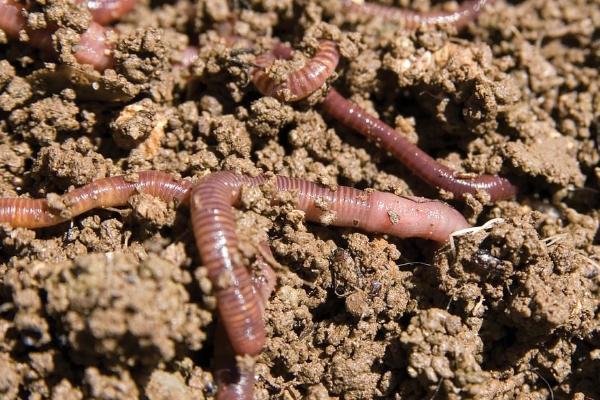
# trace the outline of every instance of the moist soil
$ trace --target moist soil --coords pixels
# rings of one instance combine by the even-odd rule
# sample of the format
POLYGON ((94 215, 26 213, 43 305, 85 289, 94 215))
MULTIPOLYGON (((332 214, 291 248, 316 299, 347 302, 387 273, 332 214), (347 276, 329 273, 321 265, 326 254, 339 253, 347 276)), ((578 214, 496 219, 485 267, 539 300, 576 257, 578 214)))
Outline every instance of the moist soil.
MULTIPOLYGON (((445 199, 461 211, 477 229, 454 238, 454 247, 308 223, 291 207, 271 207, 259 189, 245 191, 241 208, 236 213, 244 262, 252 269, 260 242, 268 239, 276 260, 277 286, 266 308, 267 344, 257 361, 256 398, 307 399, 462 399, 600 399, 600 245, 599 241, 600 183, 600 4, 594 0, 498 0, 461 33, 443 26, 408 33, 396 24, 343 13, 338 0, 203 0, 142 3, 116 23, 115 68, 102 74, 74 64, 71 45, 90 21, 85 8, 62 1, 31 2, 30 24, 51 23, 60 26, 54 42, 58 60, 0 35, 0 196, 45 198, 60 203, 57 194, 104 177, 152 168, 196 180, 218 169, 253 175, 264 172, 303 178, 333 187, 343 185, 445 199), (325 90, 296 105, 285 105, 257 93, 247 79, 255 53, 271 46, 276 37, 298 50, 292 63, 281 62, 281 71, 313 54, 320 38, 340 42, 342 61, 329 83, 442 162, 460 172, 501 174, 519 187, 518 199, 493 203, 484 194, 460 200, 424 185, 384 151, 323 115, 317 106, 325 90), (188 69, 180 64, 187 45, 199 46, 199 56, 188 69), (233 45, 220 35, 238 38, 233 45)), ((0 399, 210 399, 217 393, 211 369, 215 325, 215 299, 193 243, 188 210, 139 194, 123 209, 95 210, 56 227, 34 230, 0 226, 0 399)), ((399 0, 393 4, 421 11, 455 8, 457 3, 399 0)))

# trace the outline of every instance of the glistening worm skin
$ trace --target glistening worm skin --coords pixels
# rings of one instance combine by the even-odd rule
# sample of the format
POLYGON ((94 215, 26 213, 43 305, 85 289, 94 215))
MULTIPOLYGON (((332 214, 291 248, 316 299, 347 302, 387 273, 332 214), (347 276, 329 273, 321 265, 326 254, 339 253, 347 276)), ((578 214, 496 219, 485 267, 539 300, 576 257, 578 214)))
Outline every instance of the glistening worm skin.
MULTIPOLYGON (((252 178, 227 172, 217 172, 205 178, 192 189, 191 206, 192 223, 197 246, 209 277, 214 284, 222 320, 236 354, 257 355, 263 347, 265 334, 260 302, 252 287, 249 273, 241 262, 232 207, 238 203, 242 185, 258 185, 267 181, 266 177, 252 178)), ((412 197, 399 197, 389 193, 363 191, 343 186, 334 191, 304 180, 276 176, 277 191, 294 191, 298 201, 297 208, 304 211, 307 219, 313 221, 320 221, 327 216, 326 222, 335 226, 352 227, 371 232, 387 233, 401 238, 419 237, 442 242, 446 241, 450 233, 469 226, 460 213, 441 202, 412 197)))
MULTIPOLYGON (((134 193, 148 193, 167 201, 190 202, 193 231, 201 258, 207 269, 217 297, 219 313, 235 354, 255 355, 261 351, 265 338, 265 329, 262 317, 263 304, 243 263, 238 248, 239 240, 235 231, 235 221, 232 209, 238 203, 242 185, 257 185, 267 182, 270 178, 262 176, 253 178, 228 172, 216 172, 203 179, 190 190, 191 183, 176 180, 164 173, 152 171, 139 172, 137 178, 131 181, 121 176, 102 179, 63 195, 61 199, 65 207, 61 216, 52 213, 46 200, 18 198, 0 199, 0 223, 7 223, 14 227, 34 228, 54 225, 94 208, 124 205, 134 193)), ((297 201, 297 208, 304 212, 308 220, 325 222, 335 226, 352 227, 371 232, 387 233, 399 237, 418 237, 445 242, 451 233, 469 226, 460 213, 444 203, 415 197, 401 197, 377 191, 364 191, 342 186, 333 191, 308 181, 277 176, 273 178, 277 191, 294 191, 297 201)), ((243 382, 234 383, 243 386, 249 384, 248 374, 243 382)))
POLYGON ((360 107, 346 99, 332 88, 321 105, 325 112, 346 126, 358 132, 379 144, 405 165, 416 175, 429 184, 448 191, 459 197, 468 193, 475 194, 479 191, 484 191, 488 193, 493 201, 511 198, 516 195, 516 188, 506 179, 498 176, 484 175, 472 178, 460 179, 455 172, 439 163, 423 151, 399 135, 396 131, 380 120, 370 115, 360 107))
POLYGON ((119 19, 123 15, 133 9, 136 4, 136 0, 85 0, 85 3, 91 14, 94 21, 100 24, 105 25, 119 19))
MULTIPOLYGON (((218 388, 216 400, 253 400, 253 396, 255 379, 255 373, 254 364, 250 362, 240 368, 238 365, 233 348, 220 319, 215 332, 215 346, 213 372, 218 388)), ((257 262, 260 268, 260 277, 253 276, 253 288, 260 300, 261 311, 264 313, 265 306, 275 286, 276 280, 276 274, 262 256, 257 256, 257 262)), ((261 243, 264 252, 268 257, 273 258, 269 245, 266 243, 261 243)))
POLYGON ((55 225, 95 208, 102 208, 126 205, 129 198, 136 193, 145 193, 158 197, 167 202, 187 203, 191 184, 186 181, 177 181, 168 174, 156 171, 138 172, 136 180, 128 180, 122 176, 111 177, 98 180, 67 193, 60 198, 65 206, 64 211, 58 214, 52 212, 46 199, 14 198, 0 198, 0 223, 7 223, 13 227, 38 228, 55 225))
MULTIPOLYGON (((507 179, 496 176, 484 175, 468 179, 460 179, 455 172, 439 163, 420 149, 399 135, 390 127, 380 120, 370 115, 360 107, 344 98, 334 89, 330 89, 322 105, 322 109, 332 117, 348 127, 375 141, 392 154, 415 174, 429 184, 446 190, 459 197, 467 193, 475 194, 480 190, 489 193, 492 201, 513 198, 516 194, 516 189, 507 179)), ((278 43, 271 52, 261 55, 257 60, 258 65, 269 65, 276 59, 287 59, 291 57, 292 51, 288 46, 278 43)), ((258 69, 253 76, 254 83, 260 92, 265 95, 274 95, 277 91, 274 81, 266 76, 263 69, 258 69), (261 75, 256 74, 261 71, 261 75)), ((335 43, 327 42, 327 60, 335 60, 335 64, 330 63, 327 75, 323 75, 319 84, 310 86, 318 89, 335 69, 339 56, 335 43)), ((310 63, 302 69, 293 73, 298 74, 310 65, 310 63)), ((304 97, 308 96, 311 92, 301 92, 304 97)), ((289 76, 288 81, 293 80, 289 76)))
MULTIPOLYGON (((26 11, 22 5, 12 0, 0 0, 0 27, 6 34, 9 38, 18 39, 21 31, 25 31, 29 37, 29 42, 32 46, 51 54, 55 53, 52 46, 52 35, 56 29, 52 28, 37 30, 32 30, 27 27, 27 18, 25 15, 26 11)), ((112 49, 108 42, 107 38, 109 30, 96 22, 92 22, 87 30, 80 35, 80 40, 74 49, 74 56, 77 61, 82 64, 90 64, 97 70, 102 71, 113 66, 112 49)))
POLYGON ((477 17, 487 2, 492 0, 472 0, 464 1, 458 10, 453 12, 442 12, 444 11, 422 13, 374 3, 366 3, 350 0, 342 0, 343 10, 372 17, 380 17, 386 20, 398 22, 404 30, 415 30, 422 26, 431 25, 452 24, 458 29, 462 28, 477 17))
POLYGON ((80 39, 75 49, 74 56, 79 63, 92 65, 98 71, 102 71, 113 66, 114 60, 112 54, 112 48, 108 41, 108 37, 109 30, 95 22, 92 22, 87 30, 80 35, 80 39))
POLYGON ((339 53, 337 50, 337 45, 333 41, 322 40, 320 44, 318 51, 303 67, 289 74, 283 82, 278 82, 278 80, 270 76, 267 69, 276 59, 290 59, 292 51, 289 47, 282 44, 278 44, 269 52, 258 56, 255 61, 256 66, 252 72, 252 81, 259 92, 266 96, 272 96, 282 101, 289 102, 298 101, 305 98, 322 86, 335 70, 339 61, 339 53))

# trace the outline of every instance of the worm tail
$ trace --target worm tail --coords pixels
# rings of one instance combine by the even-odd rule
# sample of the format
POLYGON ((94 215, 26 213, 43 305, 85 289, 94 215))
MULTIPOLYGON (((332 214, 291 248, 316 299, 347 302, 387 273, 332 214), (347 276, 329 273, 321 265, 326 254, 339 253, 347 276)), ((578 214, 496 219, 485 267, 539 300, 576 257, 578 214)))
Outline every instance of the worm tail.
POLYGON ((516 188, 506 179, 498 176, 484 175, 470 179, 460 179, 455 172, 439 163, 419 148, 406 140, 390 127, 378 119, 370 115, 359 106, 347 100, 332 88, 322 104, 322 109, 345 126, 354 130, 379 144, 407 167, 417 176, 431 185, 448 191, 459 197, 467 193, 474 194, 481 190, 487 192, 493 201, 511 198, 516 195, 516 188))

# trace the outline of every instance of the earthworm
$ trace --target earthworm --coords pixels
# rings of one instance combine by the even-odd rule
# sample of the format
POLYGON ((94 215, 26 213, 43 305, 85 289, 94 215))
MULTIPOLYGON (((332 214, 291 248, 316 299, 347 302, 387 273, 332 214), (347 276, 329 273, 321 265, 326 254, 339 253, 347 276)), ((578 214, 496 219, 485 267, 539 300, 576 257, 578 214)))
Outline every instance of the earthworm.
MULTIPOLYGON (((215 284, 215 292, 222 320, 236 354, 256 355, 261 351, 265 336, 260 303, 252 288, 249 273, 240 261, 237 236, 235 232, 235 221, 232 209, 239 201, 242 185, 260 185, 269 179, 263 176, 253 178, 224 171, 211 174, 193 187, 191 195, 191 217, 197 247, 208 272, 209 279, 215 284)), ((335 226, 352 227, 371 232, 387 233, 401 238, 418 237, 444 242, 452 232, 469 226, 460 213, 442 202, 413 197, 401 197, 388 193, 364 191, 342 186, 334 191, 304 180, 277 176, 275 182, 278 191, 294 191, 297 197, 296 207, 304 212, 308 220, 325 222, 335 226)))
MULTIPOLYGON (((416 175, 429 184, 446 190, 461 198, 466 193, 476 194, 480 190, 489 193, 492 201, 510 198, 516 196, 516 189, 507 179, 496 176, 484 175, 472 178, 462 178, 455 172, 439 163, 420 149, 399 135, 390 127, 380 120, 370 115, 360 107, 344 98, 334 89, 330 89, 321 107, 325 112, 346 126, 379 143, 412 171, 416 175)), ((312 80, 312 76, 306 77, 301 74, 309 74, 309 70, 313 68, 319 71, 319 82, 312 85, 304 85, 305 90, 297 91, 296 86, 281 84, 277 86, 274 80, 268 77, 262 68, 256 68, 253 74, 253 80, 255 85, 263 95, 273 95, 280 90, 287 90, 288 93, 297 94, 298 99, 308 96, 310 91, 319 88, 334 70, 340 57, 335 42, 323 41, 323 44, 316 56, 303 68, 289 75, 285 83, 294 81, 307 82, 312 80), (321 67, 313 66, 313 61, 318 58, 325 66, 321 67), (325 54, 319 57, 322 50, 325 54)), ((293 49, 283 44, 277 44, 271 52, 262 55, 257 58, 256 64, 260 66, 270 65, 276 59, 290 59, 293 49)))
POLYGON ((84 0, 87 7, 91 14, 94 21, 100 24, 105 25, 118 19, 123 15, 131 10, 136 4, 136 0, 84 0))
POLYGON ((79 42, 74 48, 74 56, 79 63, 92 65, 97 71, 102 71, 113 66, 114 60, 112 54, 112 48, 108 41, 108 35, 110 30, 97 23, 92 22, 87 30, 81 34, 79 42))
MULTIPOLYGON (((254 363, 248 362, 240 368, 236 359, 234 351, 222 323, 219 319, 215 333, 215 347, 213 372, 218 388, 216 400, 252 400, 254 387, 254 363)), ((253 275, 253 288, 259 297, 261 310, 264 314, 264 309, 276 283, 276 274, 262 255, 257 255, 257 262, 260 272, 260 276, 253 275)), ((263 242, 260 245, 266 257, 274 258, 268 244, 263 242)))
MULTIPOLYGON (((55 52, 52 45, 52 35, 57 29, 49 27, 49 28, 37 30, 32 30, 27 27, 27 22, 26 11, 22 5, 12 0, 0 0, 0 27, 6 34, 9 38, 18 39, 21 31, 25 31, 29 38, 29 42, 32 46, 55 56, 55 52)), ((88 29, 80 35, 80 41, 74 48, 74 57, 79 63, 92 65, 97 70, 102 71, 113 65, 113 59, 111 53, 111 47, 107 40, 107 36, 110 30, 95 22, 91 22, 88 29)))
POLYGON ((487 2, 493 0, 468 0, 463 2, 457 11, 452 12, 436 11, 426 12, 422 13, 374 3, 369 3, 353 0, 342 0, 342 5, 344 10, 359 14, 366 15, 370 17, 380 17, 386 20, 400 23, 402 27, 407 30, 415 30, 422 26, 431 25, 452 24, 458 29, 462 28, 477 17, 487 2))
POLYGON ((507 199, 515 196, 517 189, 507 179, 494 175, 482 175, 471 178, 464 178, 449 168, 439 163, 423 151, 405 139, 389 126, 380 120, 370 115, 359 106, 346 99, 335 90, 331 89, 321 104, 321 108, 332 117, 347 127, 356 131, 379 144, 407 167, 417 176, 430 185, 443 189, 452 193, 457 197, 461 197, 468 193, 475 194, 480 190, 488 193, 492 201, 507 199))
POLYGON ((65 208, 58 213, 53 212, 46 199, 16 198, 0 198, 0 223, 7 223, 13 227, 36 228, 46 227, 58 224, 97 207, 103 208, 126 205, 129 198, 137 193, 145 193, 158 197, 167 202, 187 203, 190 185, 188 181, 177 181, 168 174, 156 171, 145 171, 137 173, 137 179, 128 179, 124 176, 118 176, 100 179, 67 193, 60 198, 65 208))
POLYGON ((328 40, 322 40, 316 53, 303 67, 290 73, 281 81, 269 75, 267 68, 277 59, 289 59, 292 54, 291 48, 280 43, 276 44, 272 50, 256 57, 255 66, 252 72, 252 81, 259 92, 266 96, 272 96, 282 101, 291 102, 298 101, 305 98, 321 87, 335 70, 339 61, 339 54, 336 43, 328 40))
MULTIPOLYGON (((191 217, 196 244, 214 287, 222 320, 236 354, 257 355, 264 344, 265 334, 260 301, 253 288, 249 273, 243 265, 238 248, 239 240, 235 232, 235 220, 231 207, 238 204, 242 185, 257 185, 267 182, 269 178, 264 176, 250 177, 222 171, 207 176, 191 189, 191 217)), ((297 208, 304 212, 308 220, 327 223, 335 226, 352 227, 371 232, 387 233, 401 238, 418 237, 444 242, 452 232, 469 226, 460 213, 444 203, 415 197, 403 197, 376 191, 364 191, 342 186, 334 191, 304 180, 278 176, 274 178, 277 191, 293 191, 297 198, 297 208)), ((96 207, 123 206, 134 193, 147 193, 168 201, 187 203, 191 184, 184 181, 177 181, 167 174, 156 171, 139 172, 136 179, 129 180, 122 176, 101 179, 61 196, 64 209, 59 215, 51 211, 47 199, 9 198, 0 199, 0 223, 7 223, 14 227, 38 228, 57 224, 96 207)))

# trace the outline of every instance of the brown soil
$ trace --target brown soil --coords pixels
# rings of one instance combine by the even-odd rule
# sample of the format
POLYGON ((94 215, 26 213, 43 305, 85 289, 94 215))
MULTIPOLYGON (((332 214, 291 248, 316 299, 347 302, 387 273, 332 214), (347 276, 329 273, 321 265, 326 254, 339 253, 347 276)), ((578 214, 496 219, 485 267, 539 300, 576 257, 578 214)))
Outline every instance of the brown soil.
MULTIPOLYGON (((102 177, 152 168, 195 179, 222 168, 253 175, 265 170, 335 186, 339 184, 448 199, 477 226, 500 217, 484 229, 455 238, 455 250, 418 240, 405 240, 309 224, 291 206, 270 207, 259 191, 247 190, 237 222, 249 267, 260 241, 268 237, 279 264, 277 287, 267 306, 267 345, 257 364, 257 398, 314 399, 424 398, 539 399, 551 398, 600 399, 600 247, 598 229, 600 214, 600 6, 596 0, 499 0, 459 36, 451 28, 405 33, 393 25, 340 14, 338 0, 174 1, 140 6, 119 21, 115 70, 100 74, 74 65, 66 46, 89 22, 87 11, 65 0, 36 3, 31 23, 45 19, 62 27, 55 44, 63 64, 57 65, 22 43, 6 42, 0 50, 0 196, 47 197, 102 177), (232 32, 267 48, 276 36, 309 55, 320 37, 339 41, 343 56, 334 85, 444 163, 464 172, 502 174, 519 186, 519 199, 495 204, 474 196, 461 203, 425 186, 374 145, 322 116, 316 106, 322 92, 293 107, 259 96, 248 83, 249 54, 228 49, 215 32, 232 11, 237 17, 232 32), (188 71, 176 65, 187 43, 200 45, 200 57, 188 71)), ((125 210, 97 210, 64 225, 35 231, 0 226, 0 398, 5 399, 160 399, 213 398, 215 391, 211 368, 215 300, 193 244, 188 214, 147 196, 135 196, 125 210)), ((394 4, 425 11, 431 6, 428 0, 398 0, 394 4)), ((437 0, 432 7, 453 7, 437 0)))

